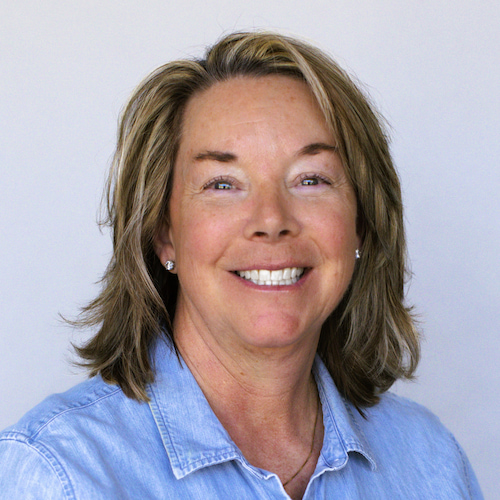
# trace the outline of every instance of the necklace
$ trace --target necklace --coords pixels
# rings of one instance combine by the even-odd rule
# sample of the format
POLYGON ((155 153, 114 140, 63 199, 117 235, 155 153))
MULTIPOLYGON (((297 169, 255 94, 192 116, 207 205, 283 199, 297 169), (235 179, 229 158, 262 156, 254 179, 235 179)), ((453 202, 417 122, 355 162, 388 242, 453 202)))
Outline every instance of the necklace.
POLYGON ((295 473, 294 475, 285 482, 283 483, 283 487, 286 487, 303 469, 310 459, 313 453, 314 447, 316 430, 319 413, 319 408, 320 404, 319 397, 318 395, 316 410, 315 422, 314 424, 312 440, 310 452, 301 466, 295 473))

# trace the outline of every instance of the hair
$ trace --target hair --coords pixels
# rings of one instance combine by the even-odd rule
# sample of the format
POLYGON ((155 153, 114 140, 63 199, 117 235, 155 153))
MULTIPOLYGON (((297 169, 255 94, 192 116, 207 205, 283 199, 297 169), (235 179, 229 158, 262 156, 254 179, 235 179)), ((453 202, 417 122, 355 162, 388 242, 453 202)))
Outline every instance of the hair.
POLYGON ((157 338, 167 335, 175 346, 172 327, 178 288, 178 278, 165 270, 154 252, 153 244, 162 224, 167 221, 173 170, 181 136, 184 110, 191 97, 217 83, 236 77, 264 77, 268 75, 284 75, 304 81, 313 93, 335 138, 346 173, 355 191, 357 202, 357 229, 362 241, 361 257, 357 262, 351 283, 341 302, 323 325, 317 350, 329 370, 339 391, 359 409, 376 404, 381 393, 385 391, 399 378, 411 378, 419 360, 419 336, 409 307, 405 305, 406 254, 400 183, 390 155, 388 138, 381 119, 352 79, 331 58, 315 47, 290 37, 268 32, 242 32, 227 35, 207 51, 203 59, 173 61, 158 68, 137 87, 122 114, 117 145, 106 188, 107 213, 105 222, 113 228, 113 256, 102 280, 102 292, 83 311, 76 324, 98 328, 97 334, 84 345, 76 348, 91 376, 100 373, 105 381, 118 384, 127 396, 147 402, 146 386, 154 380, 154 368, 150 355, 151 347, 157 338))

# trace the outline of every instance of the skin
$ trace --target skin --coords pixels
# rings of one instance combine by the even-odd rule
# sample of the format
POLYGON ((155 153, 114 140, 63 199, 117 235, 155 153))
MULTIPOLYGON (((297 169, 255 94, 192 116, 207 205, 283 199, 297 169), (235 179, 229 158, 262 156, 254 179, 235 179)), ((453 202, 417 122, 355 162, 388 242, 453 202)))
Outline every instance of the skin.
MULTIPOLYGON (((322 324, 339 303, 350 282, 360 241, 356 231, 356 199, 335 148, 335 142, 313 97, 305 83, 283 76, 267 76, 258 78, 242 77, 219 83, 191 98, 185 111, 182 138, 174 170, 173 190, 169 207, 170 225, 164 225, 155 243, 156 252, 161 261, 175 260, 180 286, 173 334, 179 349, 219 419, 252 465, 276 472, 284 483, 298 470, 310 451, 318 400, 317 391, 311 372, 322 324), (284 269, 290 267, 304 268, 305 272, 297 282, 289 285, 257 285, 239 276, 235 271, 284 269)), ((301 498, 314 469, 322 446, 323 428, 319 417, 312 456, 302 471, 286 488, 292 498, 301 498)))

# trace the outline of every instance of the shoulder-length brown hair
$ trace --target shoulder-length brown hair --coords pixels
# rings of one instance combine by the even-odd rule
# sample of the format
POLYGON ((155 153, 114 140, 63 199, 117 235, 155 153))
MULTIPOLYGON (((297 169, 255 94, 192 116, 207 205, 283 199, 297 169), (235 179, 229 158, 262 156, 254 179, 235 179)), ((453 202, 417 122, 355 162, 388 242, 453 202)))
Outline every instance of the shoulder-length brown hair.
POLYGON ((232 33, 207 50, 205 59, 174 61, 159 68, 146 78, 134 92, 122 115, 117 146, 107 186, 107 220, 113 231, 113 256, 104 276, 101 294, 86 307, 77 323, 81 326, 98 326, 98 332, 88 343, 76 349, 93 376, 99 372, 106 381, 119 384, 127 396, 147 401, 146 384, 154 380, 154 368, 151 363, 150 348, 157 337, 167 335, 173 339, 171 324, 175 311, 178 284, 176 276, 166 272, 154 253, 153 243, 163 221, 167 219, 173 169, 181 135, 183 113, 187 102, 193 95, 219 82, 238 76, 286 75, 304 81, 314 94, 335 137, 347 175, 354 188, 358 206, 358 232, 362 238, 362 250, 349 288, 340 304, 323 325, 318 350, 341 393, 359 408, 375 404, 380 393, 386 390, 399 378, 412 376, 419 358, 418 335, 409 310, 404 304, 405 260, 405 242, 400 184, 390 156, 387 137, 380 120, 363 94, 344 71, 330 58, 318 49, 292 38, 268 32, 232 33))

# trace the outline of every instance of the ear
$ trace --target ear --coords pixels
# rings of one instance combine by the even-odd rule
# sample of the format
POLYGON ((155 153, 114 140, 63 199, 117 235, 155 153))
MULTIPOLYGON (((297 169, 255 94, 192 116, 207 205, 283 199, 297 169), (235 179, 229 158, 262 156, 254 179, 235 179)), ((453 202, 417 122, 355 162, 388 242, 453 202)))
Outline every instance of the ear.
POLYGON ((359 234, 357 237, 357 249, 361 250, 363 245, 363 239, 359 234))
POLYGON ((156 254, 162 265, 164 265, 169 260, 175 261, 175 250, 171 238, 171 233, 169 225, 165 221, 161 225, 159 230, 154 239, 153 244, 154 250, 156 254))
POLYGON ((357 247, 360 251, 362 249, 365 236, 365 229, 364 225, 361 221, 359 215, 359 211, 358 214, 356 222, 357 243, 357 247))

